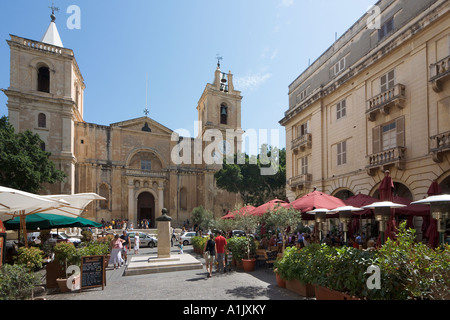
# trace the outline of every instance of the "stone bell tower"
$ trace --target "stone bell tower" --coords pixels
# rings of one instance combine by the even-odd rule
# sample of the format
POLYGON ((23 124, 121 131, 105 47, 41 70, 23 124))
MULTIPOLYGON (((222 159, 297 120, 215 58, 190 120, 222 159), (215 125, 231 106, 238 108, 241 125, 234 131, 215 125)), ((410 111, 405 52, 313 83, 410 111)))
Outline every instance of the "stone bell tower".
POLYGON ((65 172, 68 176, 63 183, 49 186, 49 192, 56 194, 63 193, 69 194, 74 193, 75 189, 74 177, 75 173, 74 136, 74 123, 83 121, 83 115, 84 81, 72 50, 64 48, 55 22, 56 18, 54 12, 56 8, 52 7, 51 22, 41 40, 37 41, 13 35, 7 42, 10 48, 10 85, 8 89, 2 90, 8 98, 7 104, 9 120, 17 132, 28 130, 38 134, 44 142, 41 148, 51 153, 51 159, 55 164, 56 168, 65 172))
POLYGON ((210 132, 220 132, 222 137, 221 141, 217 141, 220 145, 221 153, 225 154, 241 152, 242 134, 244 133, 241 127, 241 103, 242 97, 240 91, 235 90, 233 83, 233 76, 231 72, 225 73, 221 71, 220 66, 220 57, 214 75, 214 80, 212 84, 208 83, 197 105, 199 126, 198 131, 199 135, 197 138, 209 141, 210 132))

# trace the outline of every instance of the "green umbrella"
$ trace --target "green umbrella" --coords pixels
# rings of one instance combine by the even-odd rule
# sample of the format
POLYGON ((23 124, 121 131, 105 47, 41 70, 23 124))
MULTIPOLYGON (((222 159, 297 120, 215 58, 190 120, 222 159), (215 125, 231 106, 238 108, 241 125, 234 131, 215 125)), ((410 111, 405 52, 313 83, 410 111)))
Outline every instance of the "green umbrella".
MULTIPOLYGON (((40 229, 43 230, 56 228, 75 227, 94 227, 98 228, 102 227, 102 224, 80 217, 74 218, 60 215, 41 213, 31 215, 26 216, 26 228, 30 230, 36 230, 40 229)), ((16 230, 20 229, 20 217, 15 218, 4 222, 5 228, 8 230, 16 230)))

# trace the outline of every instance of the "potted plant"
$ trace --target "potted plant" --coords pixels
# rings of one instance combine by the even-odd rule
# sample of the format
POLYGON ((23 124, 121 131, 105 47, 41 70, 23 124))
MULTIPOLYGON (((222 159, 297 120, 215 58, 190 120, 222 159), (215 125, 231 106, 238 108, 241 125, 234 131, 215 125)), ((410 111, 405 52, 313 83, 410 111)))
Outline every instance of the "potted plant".
POLYGON ((282 247, 282 253, 286 245, 285 241, 288 229, 292 230, 296 227, 301 223, 301 212, 297 211, 292 208, 277 207, 272 211, 267 212, 264 216, 264 221, 266 228, 274 230, 275 232, 280 231, 282 235, 283 246, 282 247))
POLYGON ((245 256, 241 259, 243 265, 244 271, 251 272, 249 271, 254 271, 256 259, 255 258, 256 250, 256 246, 254 242, 254 238, 252 236, 258 226, 260 221, 259 217, 249 214, 244 213, 242 214, 237 214, 234 216, 234 220, 238 228, 245 231, 246 235, 246 252, 245 256))
POLYGON ((64 272, 64 277, 58 278, 56 280, 61 291, 64 292, 71 291, 67 286, 67 270, 68 266, 73 265, 79 265, 80 261, 80 256, 75 247, 72 243, 68 242, 61 242, 56 244, 54 248, 55 256, 55 260, 59 263, 61 267, 64 272))
POLYGON ((40 284, 40 277, 38 273, 30 272, 28 267, 23 264, 16 264, 12 265, 6 264, 0 268, 0 300, 20 300, 31 299, 33 296, 33 290, 35 286, 40 284))
POLYGON ((310 256, 309 252, 314 252, 315 248, 305 248, 300 250, 295 247, 291 247, 286 249, 282 257, 275 262, 276 276, 278 276, 285 280, 287 289, 302 296, 309 297, 314 297, 314 286, 309 283, 309 277, 308 279, 309 272, 307 266, 309 262, 310 256))

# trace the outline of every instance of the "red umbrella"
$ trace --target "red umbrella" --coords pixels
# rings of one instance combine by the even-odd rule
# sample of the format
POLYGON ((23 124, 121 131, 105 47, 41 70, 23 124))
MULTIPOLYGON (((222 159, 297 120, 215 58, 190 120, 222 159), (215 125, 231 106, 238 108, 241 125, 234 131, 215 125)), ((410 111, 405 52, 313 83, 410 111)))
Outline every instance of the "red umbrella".
POLYGON ((287 202, 278 199, 274 199, 262 205, 257 207, 249 212, 250 213, 257 216, 261 216, 265 214, 267 212, 282 206, 283 204, 287 204, 287 202))
MULTIPOLYGON (((346 205, 349 206, 359 207, 360 208, 364 206, 369 205, 373 203, 378 201, 377 199, 372 197, 368 195, 363 194, 359 194, 355 195, 345 200, 343 200, 346 205)), ((364 215, 369 215, 373 216, 373 213, 371 209, 364 209, 366 210, 353 212, 353 215, 361 216, 364 215)))
MULTIPOLYGON (((381 182, 379 189, 379 197, 380 201, 389 201, 393 202, 393 192, 394 186, 393 181, 389 174, 390 174, 389 170, 385 170, 385 176, 381 182)), ((393 209, 391 209, 391 215, 389 220, 387 221, 386 226, 385 239, 390 238, 394 238, 396 229, 395 214, 393 209)))
POLYGON ((290 205, 296 210, 303 212, 311 211, 315 209, 327 209, 331 210, 346 205, 342 200, 333 196, 323 193, 319 191, 314 191, 294 201, 290 205))
POLYGON ((234 219, 234 217, 236 214, 240 214, 244 215, 251 212, 251 211, 255 209, 255 207, 250 205, 248 206, 246 206, 232 212, 227 212, 229 213, 221 218, 224 219, 234 219))
POLYGON ((313 219, 310 214, 304 214, 308 211, 311 211, 315 209, 327 209, 331 210, 336 208, 341 207, 346 205, 342 200, 333 196, 323 193, 319 191, 315 190, 294 201, 289 204, 289 207, 291 207, 298 211, 302 211, 302 219, 307 220, 313 219))
POLYGON ((429 196, 438 195, 442 194, 442 190, 440 186, 435 179, 430 186, 427 193, 428 195, 429 196))
POLYGON ((399 196, 394 196, 393 198, 393 202, 396 203, 406 205, 406 207, 402 208, 396 208, 396 213, 400 215, 415 216, 429 216, 430 214, 430 210, 429 206, 425 205, 421 205, 415 204, 417 205, 411 205, 412 201, 406 198, 398 197, 399 196))

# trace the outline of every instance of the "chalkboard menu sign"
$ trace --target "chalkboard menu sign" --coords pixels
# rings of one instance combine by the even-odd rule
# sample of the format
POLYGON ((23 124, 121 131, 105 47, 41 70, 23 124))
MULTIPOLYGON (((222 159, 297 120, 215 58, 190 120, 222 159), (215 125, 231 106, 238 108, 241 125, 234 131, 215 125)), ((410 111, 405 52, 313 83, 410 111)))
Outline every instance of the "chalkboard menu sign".
POLYGON ((104 256, 83 256, 81 263, 81 282, 80 291, 83 289, 97 287, 102 287, 104 290, 105 280, 105 269, 104 256))

